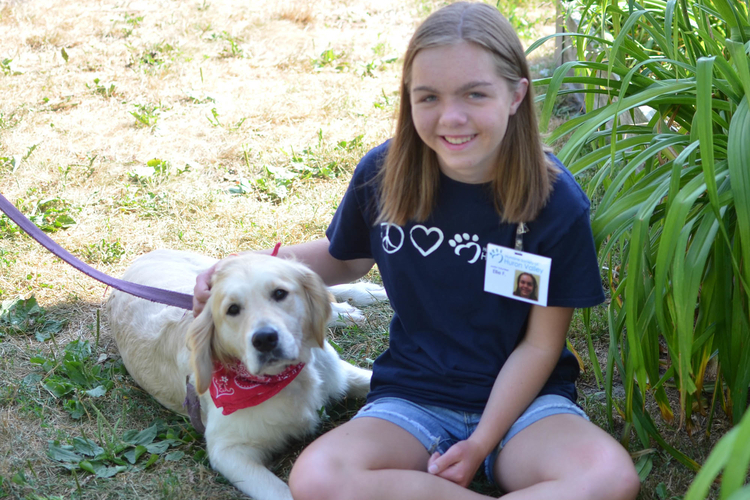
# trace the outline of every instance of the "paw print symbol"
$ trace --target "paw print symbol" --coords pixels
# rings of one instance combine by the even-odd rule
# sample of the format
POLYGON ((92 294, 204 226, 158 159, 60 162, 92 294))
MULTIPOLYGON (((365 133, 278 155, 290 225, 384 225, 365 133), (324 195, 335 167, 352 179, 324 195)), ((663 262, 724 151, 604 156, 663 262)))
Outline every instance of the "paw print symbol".
POLYGON ((469 249, 473 249, 475 253, 474 253, 473 257, 468 260, 468 263, 473 264, 478 260, 482 252, 481 246, 477 243, 480 238, 476 235, 470 235, 467 233, 453 235, 455 236, 448 241, 449 245, 454 248, 454 253, 459 256, 462 250, 469 249))

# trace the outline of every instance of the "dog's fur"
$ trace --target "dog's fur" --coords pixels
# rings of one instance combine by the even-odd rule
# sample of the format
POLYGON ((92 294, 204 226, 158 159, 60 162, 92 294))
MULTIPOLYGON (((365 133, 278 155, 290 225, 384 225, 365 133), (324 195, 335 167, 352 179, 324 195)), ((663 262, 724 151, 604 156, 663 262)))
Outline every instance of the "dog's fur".
MULTIPOLYGON (((188 375, 200 395, 201 411, 210 463, 240 490, 258 500, 279 500, 292 499, 287 486, 264 466, 274 452, 281 450, 288 441, 312 433, 319 422, 318 411, 326 402, 348 395, 362 398, 368 392, 371 373, 343 361, 325 340, 326 325, 331 316, 330 296, 321 279, 302 264, 270 256, 244 255, 221 260, 212 278, 211 296, 202 313, 196 318, 189 312, 139 299, 118 291, 113 292, 107 304, 109 323, 125 366, 136 382, 167 408, 182 414, 188 375), (208 391, 214 360, 225 360, 238 358, 252 375, 276 375, 289 366, 304 362, 305 366, 295 380, 272 398, 260 404, 225 416, 214 404, 208 391), (253 346, 253 335, 260 330, 278 332, 278 343, 272 350, 260 351, 253 346), (233 304, 239 307, 238 315, 227 314, 233 304)), ((216 260, 185 252, 161 250, 152 252, 136 260, 122 277, 126 280, 182 292, 191 292, 197 274, 212 265, 216 260)))

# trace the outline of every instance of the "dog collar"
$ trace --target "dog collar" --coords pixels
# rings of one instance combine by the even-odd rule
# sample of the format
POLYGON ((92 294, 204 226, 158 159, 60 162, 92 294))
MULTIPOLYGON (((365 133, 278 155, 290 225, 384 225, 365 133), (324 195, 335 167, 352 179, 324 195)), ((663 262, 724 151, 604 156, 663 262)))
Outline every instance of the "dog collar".
POLYGON ((209 389, 213 402, 218 408, 222 408, 222 415, 228 415, 236 411, 261 404, 278 393, 293 381, 304 367, 304 363, 288 367, 282 372, 273 376, 254 376, 247 371, 239 360, 235 360, 228 367, 219 362, 214 362, 214 371, 209 389))

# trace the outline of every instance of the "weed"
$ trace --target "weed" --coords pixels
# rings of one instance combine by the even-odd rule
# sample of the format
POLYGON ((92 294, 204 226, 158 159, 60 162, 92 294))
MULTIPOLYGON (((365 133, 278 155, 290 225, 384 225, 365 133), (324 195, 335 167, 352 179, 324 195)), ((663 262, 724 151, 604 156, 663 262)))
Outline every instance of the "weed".
MULTIPOLYGON (((15 202, 21 212, 31 213, 27 217, 38 227, 46 232, 55 232, 61 229, 66 229, 76 224, 76 222, 71 213, 73 210, 67 201, 57 197, 37 201, 35 204, 31 205, 24 199, 20 198, 15 202)), ((11 237, 20 233, 20 229, 3 214, 0 218, 0 238, 5 237, 11 237)), ((36 192, 35 188, 28 189, 28 195, 31 196, 36 192)))
MULTIPOLYGON (((17 255, 13 252, 0 248, 0 267, 3 266, 9 268, 18 261, 16 260, 18 259, 10 257, 17 255)), ((0 218, 0 233, 3 233, 2 226, 3 220, 0 218)), ((0 296, 3 292, 0 288, 0 296)))
POLYGON ((220 122, 219 118, 219 114, 216 108, 211 108, 212 117, 207 117, 208 121, 215 127, 219 127, 223 128, 228 131, 233 132, 239 130, 246 119, 246 117, 242 118, 233 125, 228 124, 224 125, 220 122))
POLYGON ((13 111, 8 114, 0 111, 0 130, 6 130, 12 128, 16 126, 21 122, 21 118, 17 111, 13 111))
POLYGON ((14 69, 12 64, 13 60, 8 58, 0 60, 0 70, 4 75, 9 76, 20 75, 23 73, 14 69))
POLYGON ((379 42, 371 49, 376 58, 366 63, 360 63, 360 77, 375 77, 374 72, 385 69, 389 65, 397 61, 398 57, 384 57, 388 46, 383 42, 379 42))
MULTIPOLYGON (((11 156, 0 156, 0 170, 6 169, 10 169, 12 174, 16 172, 21 163, 27 160, 38 146, 38 145, 33 145, 27 148, 27 152, 23 155, 18 154, 11 156)), ((2 127, 0 122, 0 124, 0 130, 2 127)), ((3 118, 0 116, 0 120, 3 118)))
POLYGON ((337 71, 342 71, 349 67, 349 63, 339 60, 346 56, 345 51, 337 52, 330 48, 323 51, 318 58, 312 59, 311 64, 315 70, 321 70, 327 68, 332 68, 337 71))
POLYGON ((144 50, 138 49, 128 43, 127 47, 131 53, 131 60, 126 66, 131 68, 137 67, 142 69, 149 74, 165 68, 171 63, 174 62, 181 53, 179 47, 166 42, 159 42, 144 50))
POLYGON ((28 216, 32 222, 45 232, 55 232, 61 229, 68 229, 77 223, 71 214, 72 209, 69 203, 58 197, 54 197, 38 201, 32 215, 28 216))
POLYGON ((348 141, 340 141, 332 148, 326 147, 323 137, 323 132, 319 129, 318 136, 318 143, 316 147, 308 147, 297 153, 292 149, 290 153, 283 151, 290 159, 288 166, 262 165, 261 170, 261 175, 251 180, 240 177, 240 181, 228 191, 234 194, 246 194, 253 188, 260 193, 262 198, 266 198, 277 201, 287 198, 294 184, 300 181, 312 178, 334 178, 346 171, 347 164, 340 159, 341 155, 357 151, 363 147, 362 141, 363 135, 359 135, 348 141))
POLYGON ((18 298, 4 301, 0 303, 0 337, 7 335, 33 334, 38 341, 43 342, 60 332, 68 322, 64 320, 59 320, 49 317, 46 311, 39 306, 34 296, 27 299, 18 298))
POLYGON ((111 243, 104 239, 97 243, 90 244, 84 247, 84 254, 87 262, 92 263, 100 263, 109 264, 119 262, 125 253, 125 248, 121 245, 119 237, 117 240, 111 243))
MULTIPOLYGON (((198 437, 195 433, 176 426, 169 427, 163 420, 157 420, 144 430, 129 430, 118 436, 114 433, 114 429, 110 428, 110 432, 106 435, 100 422, 98 441, 85 436, 76 437, 63 444, 59 441, 50 441, 48 445, 47 456, 70 471, 85 471, 99 478, 109 478, 121 472, 137 469, 144 470, 162 458, 166 461, 176 461, 185 457, 185 451, 169 449, 196 443, 198 437)), ((103 419, 99 415, 98 422, 103 419)))
POLYGON ((201 91, 188 90, 184 92, 188 101, 193 104, 198 104, 215 103, 216 99, 210 95, 205 92, 201 91))
MULTIPOLYGON (((124 22, 129 26, 122 28, 122 34, 124 38, 130 37, 134 31, 136 29, 141 26, 144 19, 144 16, 137 16, 126 13, 124 17, 124 22)), ((114 22, 117 23, 117 21, 114 22)))
POLYGON ((94 84, 93 86, 86 84, 86 87, 90 89, 96 94, 100 95, 105 98, 110 98, 114 96, 116 92, 116 88, 114 83, 105 84, 107 83, 101 83, 100 78, 96 78, 93 80, 94 84))
POLYGON ((223 47, 219 54, 219 57, 224 58, 241 58, 245 56, 243 50, 239 45, 243 40, 239 37, 234 36, 223 30, 220 34, 212 33, 209 37, 210 40, 215 41, 224 41, 228 42, 228 47, 223 47))
POLYGON ((385 110, 395 110, 395 107, 398 101, 399 96, 398 92, 392 92, 390 97, 386 94, 385 89, 381 89, 381 93, 382 99, 378 98, 375 102, 374 100, 373 105, 376 109, 385 110))
POLYGON ((97 398, 105 395, 114 386, 113 377, 126 375, 125 369, 120 360, 112 361, 105 356, 104 363, 100 362, 94 354, 88 341, 76 340, 66 345, 61 356, 55 356, 53 352, 49 358, 41 354, 31 357, 30 362, 39 366, 46 372, 41 384, 49 393, 57 399, 62 400, 63 408, 75 419, 81 418, 86 412, 83 402, 83 397, 97 398))
POLYGON ((0 238, 10 238, 20 234, 21 231, 19 227, 14 223, 5 215, 0 215, 0 238))
POLYGON ((140 186, 127 186, 123 192, 115 198, 117 208, 123 212, 139 212, 139 216, 146 218, 164 214, 170 205, 170 198, 168 193, 164 192, 156 192, 144 189, 140 186))
POLYGON ((5 169, 12 169, 11 173, 15 171, 17 167, 20 163, 21 158, 19 154, 14 156, 4 157, 0 157, 0 170, 5 169))
POLYGON ((135 119, 135 127, 142 126, 152 129, 155 127, 161 114, 165 108, 160 104, 134 104, 136 111, 131 111, 130 113, 135 119))
POLYGON ((138 166, 131 171, 127 173, 130 180, 135 183, 141 185, 145 185, 152 184, 167 180, 174 170, 179 175, 190 170, 190 165, 188 162, 183 169, 178 168, 174 169, 170 162, 157 158, 153 158, 144 165, 138 166))

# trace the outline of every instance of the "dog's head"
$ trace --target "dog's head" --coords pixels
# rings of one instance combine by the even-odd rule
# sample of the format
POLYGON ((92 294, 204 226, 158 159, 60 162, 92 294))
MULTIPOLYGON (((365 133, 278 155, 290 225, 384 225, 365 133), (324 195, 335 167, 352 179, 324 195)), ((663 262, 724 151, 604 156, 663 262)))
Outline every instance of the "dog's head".
POLYGON ((212 376, 214 359, 225 363, 234 358, 241 360, 248 372, 254 375, 276 375, 291 365, 309 361, 311 348, 323 347, 327 321, 331 313, 330 296, 320 277, 305 266, 296 262, 266 255, 247 254, 219 261, 211 280, 211 295, 202 313, 192 322, 188 334, 188 341, 191 351, 191 364, 195 374, 197 391, 201 394, 207 390, 212 376))

